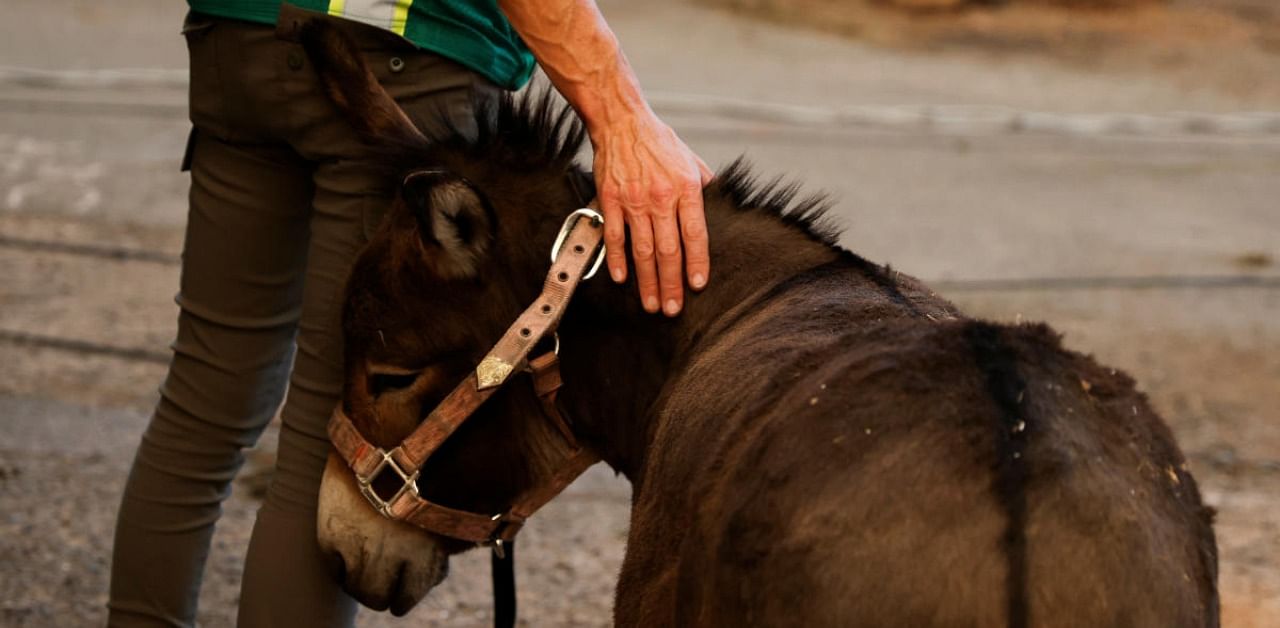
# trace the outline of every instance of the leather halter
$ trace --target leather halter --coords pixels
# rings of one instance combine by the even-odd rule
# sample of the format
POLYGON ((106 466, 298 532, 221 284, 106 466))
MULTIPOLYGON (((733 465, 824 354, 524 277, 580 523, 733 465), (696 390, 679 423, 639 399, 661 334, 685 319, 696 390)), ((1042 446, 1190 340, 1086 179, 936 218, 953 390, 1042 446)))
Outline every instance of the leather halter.
POLYGON ((602 216, 593 210, 584 208, 571 213, 564 223, 552 251, 552 265, 539 298, 519 316, 471 374, 442 400, 411 434, 389 452, 374 446, 359 432, 340 404, 329 421, 328 432, 335 449, 352 469, 364 496, 379 513, 438 534, 471 542, 491 544, 500 552, 503 543, 511 541, 529 516, 552 499, 600 458, 577 442, 555 401, 561 382, 557 349, 530 360, 529 355, 549 333, 553 335, 578 284, 594 275, 604 256, 602 216), (518 496, 506 513, 482 514, 445 507, 422 498, 416 484, 423 463, 520 367, 532 372, 535 390, 547 415, 572 448, 549 479, 518 496), (386 475, 398 476, 399 489, 386 499, 374 487, 375 480, 386 475))

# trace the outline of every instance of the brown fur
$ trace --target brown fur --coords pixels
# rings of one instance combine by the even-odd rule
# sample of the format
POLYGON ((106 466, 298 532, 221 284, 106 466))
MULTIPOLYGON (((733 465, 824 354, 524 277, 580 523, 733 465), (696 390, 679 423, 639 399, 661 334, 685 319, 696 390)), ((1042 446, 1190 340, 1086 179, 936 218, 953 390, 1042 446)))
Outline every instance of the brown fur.
MULTIPOLYGON (((562 326, 563 403, 577 435, 634 485, 631 529, 617 591, 615 621, 622 626, 1217 626, 1216 547, 1209 517, 1172 435, 1128 377, 1060 347, 1058 336, 1043 325, 1004 326, 966 318, 921 283, 835 247, 817 201, 793 202, 790 187, 754 185, 744 164, 725 169, 704 192, 716 274, 705 292, 690 296, 684 314, 673 320, 643 314, 632 286, 589 281, 575 298, 562 326)), ((586 175, 572 163, 582 127, 544 99, 508 100, 477 114, 480 137, 449 136, 405 144, 409 130, 385 127, 385 93, 339 63, 316 63, 354 121, 367 115, 359 103, 373 103, 372 141, 385 132, 391 171, 446 170, 469 194, 403 194, 353 270, 343 311, 348 363, 344 402, 360 428, 381 446, 395 444, 482 355, 536 293, 559 222, 576 205, 586 175), (485 209, 450 238, 435 238, 429 228, 472 194, 485 209), (466 273, 442 273, 437 269, 465 251, 471 263, 466 273)), ((526 379, 517 379, 487 403, 427 464, 420 487, 430 499, 472 510, 496 512, 550 472, 544 460, 563 445, 543 417, 526 379)), ((314 33, 309 48, 314 59, 343 51, 314 33)))

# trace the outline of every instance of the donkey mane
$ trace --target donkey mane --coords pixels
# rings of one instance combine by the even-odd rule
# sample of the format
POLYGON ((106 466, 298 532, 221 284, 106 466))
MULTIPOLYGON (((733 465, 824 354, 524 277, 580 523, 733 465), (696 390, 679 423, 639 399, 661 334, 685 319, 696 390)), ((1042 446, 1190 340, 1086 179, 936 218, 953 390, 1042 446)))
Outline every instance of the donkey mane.
POLYGON ((718 191, 729 201, 731 206, 740 211, 757 212, 777 217, 783 223, 802 232, 818 242, 841 250, 838 242, 842 229, 828 216, 834 204, 829 194, 820 192, 800 196, 801 184, 795 181, 788 181, 780 176, 762 183, 758 179, 745 156, 739 156, 717 174, 718 191))
POLYGON ((473 107, 475 134, 445 118, 444 132, 428 137, 441 150, 460 153, 473 158, 537 169, 557 169, 577 166, 575 158, 586 141, 586 126, 570 107, 558 99, 549 87, 527 91, 520 95, 505 93, 496 99, 478 99, 473 107))
MULTIPOLYGON (((548 86, 517 95, 505 94, 495 100, 479 100, 474 108, 474 133, 442 116, 444 131, 428 136, 434 151, 452 152, 474 159, 529 169, 563 170, 567 168, 583 171, 575 159, 587 139, 586 126, 570 107, 556 96, 548 86)), ((745 156, 739 156, 719 172, 708 192, 720 195, 732 209, 743 212, 755 212, 776 217, 782 223, 829 247, 841 249, 838 242, 842 230, 828 215, 834 204, 830 196, 821 192, 801 196, 801 183, 779 177, 764 181, 759 180, 745 156)), ((421 154, 415 158, 405 155, 409 160, 401 170, 411 169, 422 162, 421 154)))

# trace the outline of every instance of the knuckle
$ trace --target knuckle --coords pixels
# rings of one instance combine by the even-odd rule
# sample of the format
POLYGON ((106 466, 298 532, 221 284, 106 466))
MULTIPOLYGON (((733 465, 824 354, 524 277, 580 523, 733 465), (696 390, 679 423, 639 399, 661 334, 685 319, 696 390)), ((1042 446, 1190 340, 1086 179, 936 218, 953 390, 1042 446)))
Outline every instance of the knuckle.
POLYGON ((649 197, 655 202, 661 205, 668 204, 674 200, 675 196, 675 189, 670 185, 666 183, 661 183, 652 185, 649 191, 649 197))
POLYGON ((687 240, 700 241, 706 239, 707 231, 705 221, 701 219, 688 219, 682 225, 682 231, 683 237, 687 240))
POLYGON ((621 196, 621 192, 618 186, 614 184, 607 184, 598 187, 597 193, 602 203, 607 205, 611 205, 617 203, 621 196))
POLYGON ((633 183, 629 183, 618 189, 618 197, 624 206, 633 206, 642 205, 645 200, 645 196, 643 188, 639 184, 633 183))
POLYGON ((654 254, 654 247, 652 242, 648 241, 636 241, 633 245, 633 255, 639 260, 649 260, 653 258, 654 254))
POLYGON ((666 240, 664 239, 658 243, 657 250, 659 256, 665 258, 677 257, 681 251, 679 243, 673 240, 666 240))

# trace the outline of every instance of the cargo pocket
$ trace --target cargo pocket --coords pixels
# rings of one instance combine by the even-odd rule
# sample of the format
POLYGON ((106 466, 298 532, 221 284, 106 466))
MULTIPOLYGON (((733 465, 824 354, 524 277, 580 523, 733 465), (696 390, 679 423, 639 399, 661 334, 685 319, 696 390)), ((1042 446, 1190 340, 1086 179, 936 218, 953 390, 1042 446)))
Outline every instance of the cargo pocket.
POLYGON ((187 139, 185 148, 180 167, 180 172, 188 172, 191 170, 197 134, 197 129, 193 126, 190 131, 187 139))
MULTIPOLYGON (((186 41, 189 57, 189 79, 188 94, 189 116, 193 124, 213 130, 215 135, 219 135, 224 131, 217 122, 222 106, 222 92, 218 70, 215 38, 211 36, 217 23, 214 19, 202 14, 189 12, 183 25, 182 34, 186 41)), ((188 153, 194 141, 193 133, 188 140, 188 153)))

